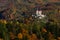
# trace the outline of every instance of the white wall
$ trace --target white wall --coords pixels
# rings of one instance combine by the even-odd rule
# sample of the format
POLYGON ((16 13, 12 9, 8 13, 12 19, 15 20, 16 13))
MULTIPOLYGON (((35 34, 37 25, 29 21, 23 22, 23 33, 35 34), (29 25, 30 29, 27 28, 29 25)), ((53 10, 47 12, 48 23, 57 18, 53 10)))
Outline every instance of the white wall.
POLYGON ((36 14, 38 18, 39 16, 39 19, 41 19, 45 17, 46 16, 42 14, 42 10, 36 10, 36 14))

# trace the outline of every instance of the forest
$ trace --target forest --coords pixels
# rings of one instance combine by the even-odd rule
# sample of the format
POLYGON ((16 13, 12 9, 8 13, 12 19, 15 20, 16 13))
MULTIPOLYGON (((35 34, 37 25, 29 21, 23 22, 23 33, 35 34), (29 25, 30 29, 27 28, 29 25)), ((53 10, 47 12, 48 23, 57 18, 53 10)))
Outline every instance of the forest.
POLYGON ((7 0, 3 2, 5 3, 1 3, 4 1, 0 0, 0 4, 1 2, 0 7, 0 40, 60 40, 60 1, 58 0, 7 0), (38 18, 41 16, 37 16, 36 13, 37 9, 38 11, 42 11, 42 14, 46 16, 45 17, 41 19, 38 18))

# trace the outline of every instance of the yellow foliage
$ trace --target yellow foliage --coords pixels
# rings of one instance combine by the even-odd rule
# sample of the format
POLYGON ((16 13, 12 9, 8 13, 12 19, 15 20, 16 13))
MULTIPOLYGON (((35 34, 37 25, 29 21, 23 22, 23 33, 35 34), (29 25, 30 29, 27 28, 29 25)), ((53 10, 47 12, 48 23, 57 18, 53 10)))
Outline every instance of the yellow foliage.
POLYGON ((5 20, 3 20, 5 25, 6 23, 7 25, 7 21, 5 20))
POLYGON ((23 23, 20 23, 20 27, 23 27, 24 26, 23 23))
POLYGON ((1 23, 7 24, 7 21, 5 20, 0 20, 1 23))
POLYGON ((16 23, 17 24, 19 24, 18 20, 16 23))
POLYGON ((14 21, 9 22, 12 24, 13 22, 14 21))
POLYGON ((3 23, 3 20, 0 20, 1 23, 3 23))

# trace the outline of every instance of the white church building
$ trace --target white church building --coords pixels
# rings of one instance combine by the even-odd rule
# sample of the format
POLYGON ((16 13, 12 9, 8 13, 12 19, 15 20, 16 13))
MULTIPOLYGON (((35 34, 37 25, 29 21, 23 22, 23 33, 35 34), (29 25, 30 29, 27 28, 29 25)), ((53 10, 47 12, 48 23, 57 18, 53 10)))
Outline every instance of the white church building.
POLYGON ((40 19, 44 18, 46 15, 43 15, 42 12, 44 11, 40 10, 37 9, 36 12, 36 17, 38 17, 40 19))

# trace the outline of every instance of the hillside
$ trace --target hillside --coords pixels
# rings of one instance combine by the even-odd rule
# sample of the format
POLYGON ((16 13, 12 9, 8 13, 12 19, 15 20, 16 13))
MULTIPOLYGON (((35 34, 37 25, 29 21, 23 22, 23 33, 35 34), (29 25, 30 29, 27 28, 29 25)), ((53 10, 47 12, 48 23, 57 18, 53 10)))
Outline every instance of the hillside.
POLYGON ((60 0, 0 0, 0 40, 60 40, 60 0))

